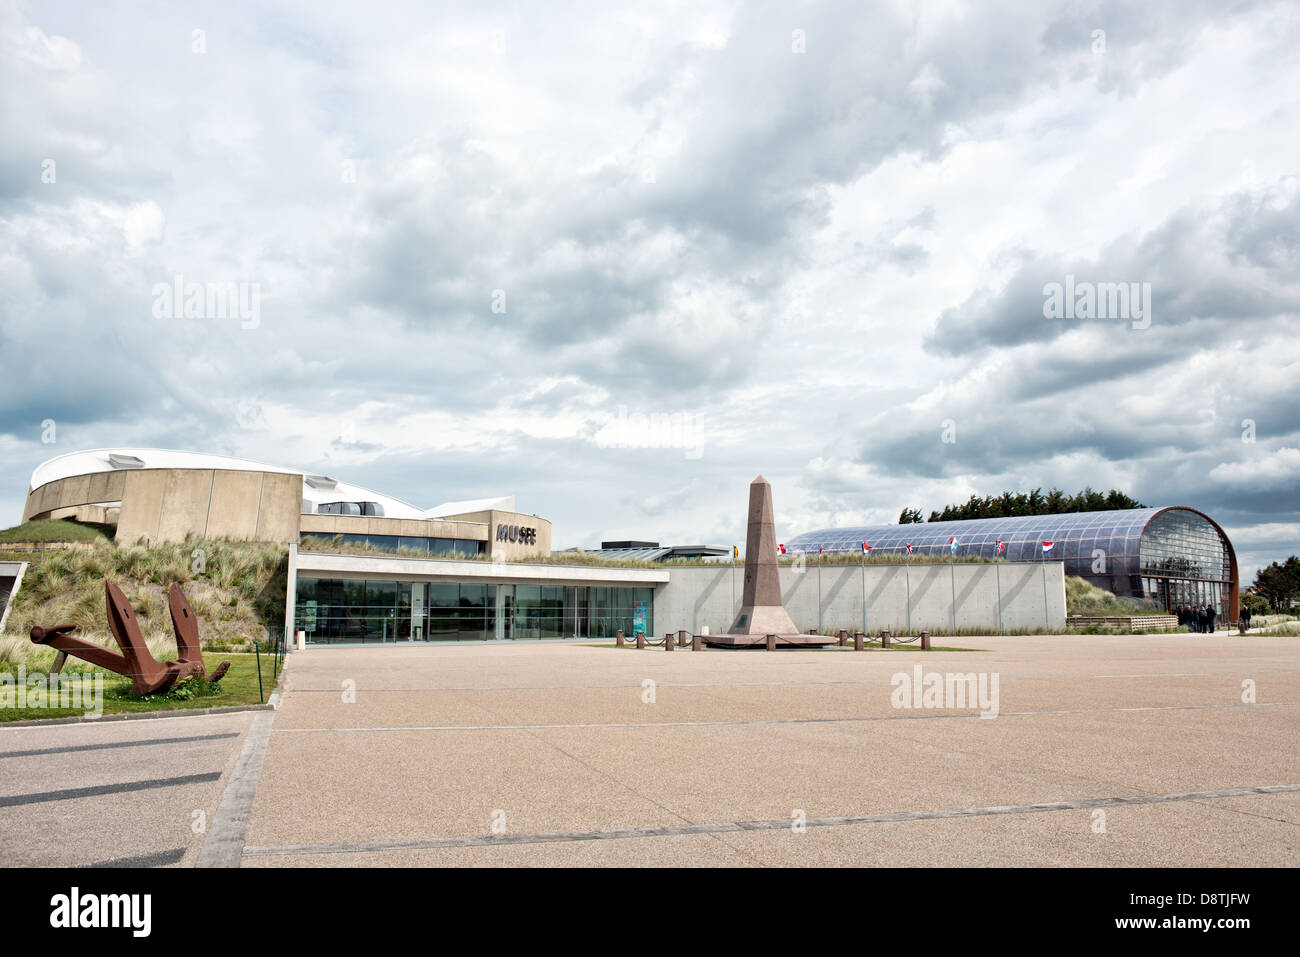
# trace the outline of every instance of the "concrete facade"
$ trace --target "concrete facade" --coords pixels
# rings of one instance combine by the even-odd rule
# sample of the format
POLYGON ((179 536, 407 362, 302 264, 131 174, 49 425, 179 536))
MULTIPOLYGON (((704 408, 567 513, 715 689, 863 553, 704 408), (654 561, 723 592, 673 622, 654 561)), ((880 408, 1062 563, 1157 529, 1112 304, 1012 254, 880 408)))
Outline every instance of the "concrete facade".
MULTIPOLYGON (((852 565, 824 566, 822 572, 819 624, 817 567, 809 566, 801 572, 789 565, 780 566, 780 585, 785 608, 802 632, 861 629, 874 634, 885 628, 897 635, 908 635, 908 578, 911 589, 910 632, 950 633, 953 628, 953 594, 956 590, 956 629, 1009 633, 1063 628, 1066 621, 1063 563, 867 565, 865 570, 866 620, 863 616, 863 568, 852 565)), ((653 569, 535 563, 439 560, 324 553, 291 549, 286 628, 291 630, 298 575, 323 578, 477 582, 502 584, 637 585, 654 588, 653 617, 656 632, 725 633, 743 599, 743 566, 735 566, 735 594, 733 602, 731 565, 668 565, 653 569)))
MULTIPOLYGON (((784 606, 800 630, 815 631, 820 624, 822 629, 861 629, 873 633, 887 627, 896 634, 907 633, 909 577, 911 598, 911 631, 951 632, 956 591, 956 628, 1006 632, 1064 627, 1066 611, 1063 564, 1059 562, 1036 563, 883 565, 833 565, 821 568, 821 596, 818 600, 818 567, 812 562, 799 572, 794 565, 781 565, 780 578, 784 606), (866 600, 865 625, 863 611, 864 573, 866 600), (999 592, 1002 618, 999 624, 999 592)), ((742 596, 743 567, 734 566, 735 596, 733 601, 733 569, 732 565, 671 566, 670 581, 655 590, 655 620, 660 631, 683 629, 696 634, 706 627, 715 634, 729 627, 742 596)))
POLYGON ((551 522, 533 515, 494 508, 432 519, 304 513, 304 475, 288 470, 173 468, 136 468, 71 475, 46 482, 28 491, 22 521, 69 518, 84 522, 117 524, 116 540, 121 544, 179 542, 187 537, 296 544, 302 534, 338 534, 460 539, 487 542, 490 558, 499 561, 549 557, 551 549, 551 522))
POLYGON ((117 522, 116 540, 123 544, 183 541, 187 537, 287 543, 297 541, 302 478, 294 474, 213 469, 138 469, 74 476, 49 482, 29 492, 23 521, 68 517, 82 521, 117 522))
POLYGON ((496 510, 487 510, 439 519, 404 519, 381 517, 305 514, 298 517, 301 534, 334 535, 373 535, 462 539, 488 542, 488 555, 495 561, 509 561, 535 557, 542 559, 550 555, 551 523, 534 515, 496 510), (504 538, 497 538, 500 527, 534 529, 536 533, 525 540, 510 540, 508 531, 504 538))
POLYGON ((458 516, 464 520, 485 523, 488 529, 490 552, 494 560, 507 560, 534 557, 544 560, 551 555, 551 523, 534 515, 492 509, 458 516), (536 533, 527 540, 512 540, 510 529, 531 529, 536 533))

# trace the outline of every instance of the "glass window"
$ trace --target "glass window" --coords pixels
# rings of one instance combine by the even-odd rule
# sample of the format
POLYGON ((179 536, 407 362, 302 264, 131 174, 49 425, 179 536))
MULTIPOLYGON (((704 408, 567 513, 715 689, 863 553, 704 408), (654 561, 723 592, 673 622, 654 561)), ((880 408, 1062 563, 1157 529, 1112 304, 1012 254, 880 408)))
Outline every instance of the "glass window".
POLYGON ((297 581, 296 626, 306 631, 310 642, 380 642, 410 639, 414 627, 429 640, 540 639, 580 636, 611 637, 621 628, 629 638, 639 629, 653 636, 653 589, 614 586, 504 585, 464 582, 400 582, 389 580, 352 580, 303 577, 297 581), (424 597, 424 613, 413 623, 411 614, 420 606, 411 599, 416 587, 424 597))
POLYGON ((413 537, 403 536, 398 538, 397 546, 399 552, 423 557, 428 555, 429 551, 429 539, 422 537, 413 537))

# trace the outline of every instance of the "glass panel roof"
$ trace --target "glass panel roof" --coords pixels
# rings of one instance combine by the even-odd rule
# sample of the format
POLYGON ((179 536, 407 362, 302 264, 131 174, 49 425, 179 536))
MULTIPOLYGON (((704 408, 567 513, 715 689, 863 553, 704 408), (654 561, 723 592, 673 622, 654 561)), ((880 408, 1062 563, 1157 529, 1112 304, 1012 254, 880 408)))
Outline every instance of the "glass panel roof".
POLYGON ((871 546, 874 554, 906 553, 905 544, 912 543, 915 555, 945 555, 951 553, 950 538, 957 538, 956 556, 996 557, 996 540, 1005 542, 1004 559, 1016 561, 1061 560, 1067 560, 1091 566, 1101 558, 1108 574, 1136 574, 1141 533, 1159 508, 1009 517, 900 525, 859 526, 823 529, 800 534, 786 543, 787 551, 817 553, 819 546, 829 552, 857 551, 863 542, 871 546), (1041 544, 1044 540, 1056 543, 1051 551, 1044 553, 1041 544))

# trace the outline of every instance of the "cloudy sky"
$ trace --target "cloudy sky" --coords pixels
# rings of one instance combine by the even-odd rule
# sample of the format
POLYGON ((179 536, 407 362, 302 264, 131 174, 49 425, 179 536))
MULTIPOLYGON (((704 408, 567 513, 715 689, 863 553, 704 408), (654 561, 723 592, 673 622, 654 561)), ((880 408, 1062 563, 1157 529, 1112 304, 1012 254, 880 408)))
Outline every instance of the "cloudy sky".
POLYGON ((724 544, 742 540, 746 485, 760 471, 774 484, 779 537, 831 524, 895 521, 904 505, 929 509, 1002 489, 1120 487, 1149 504, 1191 504, 1217 517, 1231 533, 1245 572, 1300 549, 1300 16, 1295 3, 1205 2, 775 3, 531 4, 249 3, 2 3, 0 14, 0 524, 17 523, 32 468, 60 452, 122 444, 213 451, 323 472, 425 505, 514 492, 520 508, 552 519, 557 548, 617 537, 724 544), (1046 318, 1046 287, 1130 282, 1151 291, 1147 317, 1046 318), (242 288, 244 316, 170 306, 161 288, 242 288))

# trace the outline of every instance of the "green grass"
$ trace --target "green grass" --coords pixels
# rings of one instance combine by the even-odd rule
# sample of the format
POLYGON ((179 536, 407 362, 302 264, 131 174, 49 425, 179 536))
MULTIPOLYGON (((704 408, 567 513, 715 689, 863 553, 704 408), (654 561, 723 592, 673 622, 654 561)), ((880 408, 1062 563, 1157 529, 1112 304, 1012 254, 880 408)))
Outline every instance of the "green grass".
POLYGON ((24 557, 31 563, 15 598, 0 643, 0 662, 28 660, 46 651, 25 640, 31 626, 76 622, 80 627, 77 636, 116 647, 109 634, 105 604, 104 579, 118 583, 136 613, 143 636, 151 647, 174 648, 166 591, 172 582, 180 582, 195 614, 203 647, 251 650, 251 640, 266 642, 272 630, 283 626, 288 552, 282 546, 197 540, 180 543, 150 546, 102 547, 29 553, 24 557))
MULTIPOLYGON (((269 697, 277 683, 272 677, 275 666, 273 656, 263 653, 261 657, 263 694, 259 699, 257 662, 253 654, 205 655, 208 668, 213 669, 223 660, 231 660, 231 668, 218 684, 198 688, 194 697, 184 698, 185 690, 137 698, 129 695, 130 681, 117 674, 88 666, 75 670, 71 667, 75 659, 70 658, 64 674, 80 674, 84 679, 98 673, 103 675, 103 715, 113 714, 192 710, 241 705, 255 705, 269 697)), ((0 708, 0 722, 22 720, 83 716, 86 709, 20 708, 0 708)))
POLYGON ((12 543, 83 542, 104 544, 111 543, 116 530, 116 525, 106 525, 79 523, 69 519, 50 520, 48 519, 28 522, 0 531, 0 543, 12 543))
POLYGON ((1162 615, 1166 613, 1151 603, 1133 599, 1121 598, 1108 591, 1098 588, 1080 577, 1066 576, 1066 592, 1067 614, 1087 617, 1110 616, 1141 616, 1162 615))

